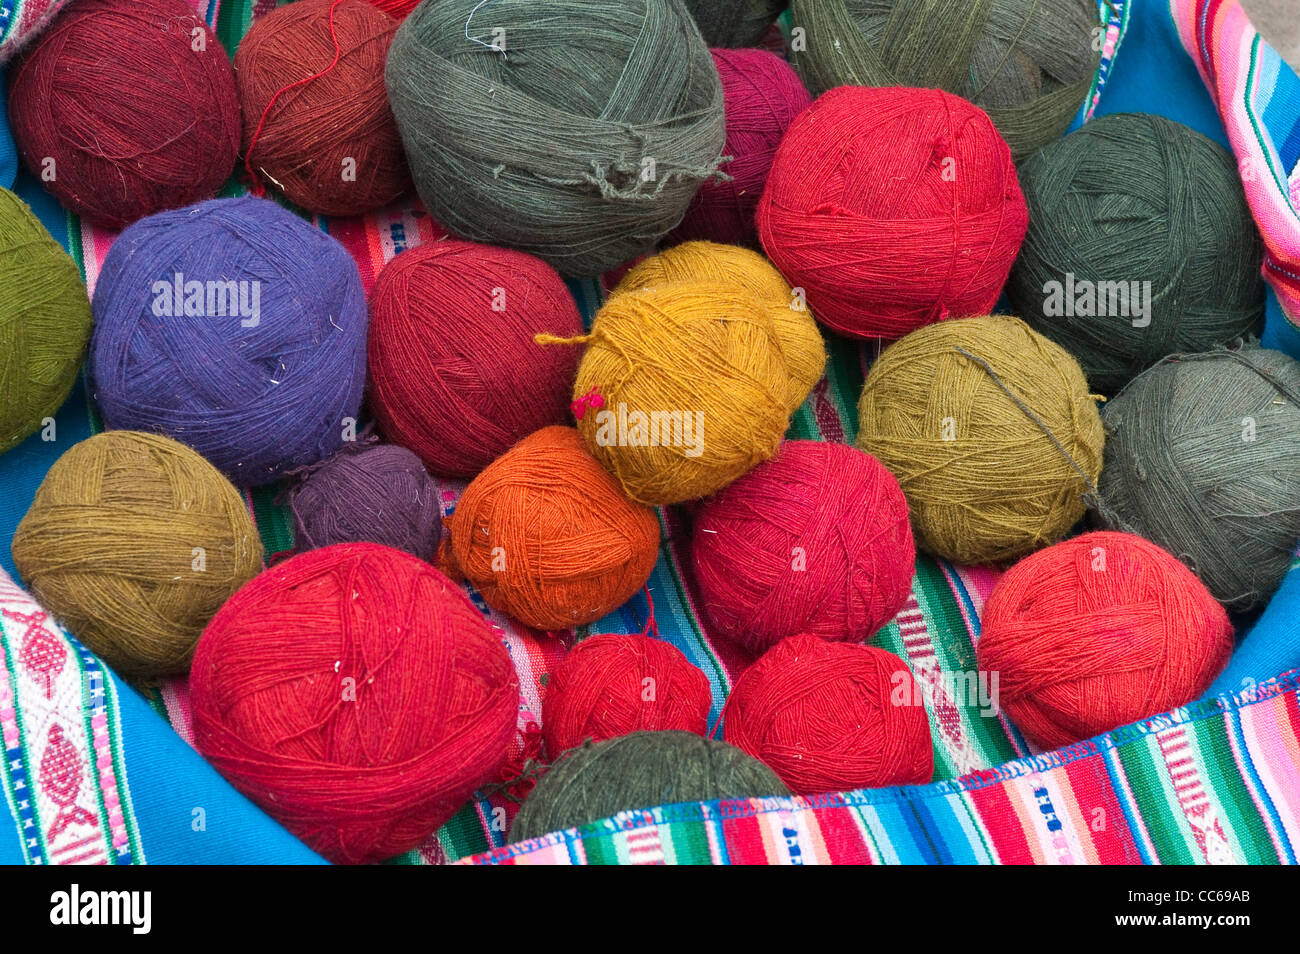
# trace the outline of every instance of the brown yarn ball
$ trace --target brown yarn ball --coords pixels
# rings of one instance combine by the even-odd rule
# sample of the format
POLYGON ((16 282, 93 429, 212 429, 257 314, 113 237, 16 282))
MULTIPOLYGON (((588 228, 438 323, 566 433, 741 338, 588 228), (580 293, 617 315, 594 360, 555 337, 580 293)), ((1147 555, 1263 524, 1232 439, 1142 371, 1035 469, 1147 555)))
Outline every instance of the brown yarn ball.
POLYGON ((261 569, 263 548, 245 501, 225 477, 195 451, 169 438, 137 431, 106 431, 70 447, 51 467, 13 538, 12 554, 22 580, 36 598, 80 640, 123 676, 141 679, 186 672, 203 627, 230 596, 261 569))
POLYGON ((412 187, 397 128, 389 108, 384 79, 384 66, 398 21, 363 0, 302 0, 280 7, 254 23, 235 56, 236 81, 243 114, 242 150, 248 165, 279 188, 287 198, 311 212, 339 216, 360 215, 393 201, 412 187))

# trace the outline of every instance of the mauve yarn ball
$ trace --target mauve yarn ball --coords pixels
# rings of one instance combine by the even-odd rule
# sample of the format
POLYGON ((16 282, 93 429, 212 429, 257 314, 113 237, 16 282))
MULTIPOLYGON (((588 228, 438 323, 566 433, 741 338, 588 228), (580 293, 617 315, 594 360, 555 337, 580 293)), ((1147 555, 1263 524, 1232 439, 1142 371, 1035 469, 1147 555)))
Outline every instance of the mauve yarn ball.
POLYGON ((143 219, 120 234, 103 263, 92 300, 95 322, 90 358, 91 390, 107 426, 163 433, 195 448, 239 486, 268 484, 292 469, 320 461, 339 448, 358 417, 365 378, 366 312, 364 293, 355 262, 335 239, 268 200, 247 197, 215 200, 143 219))
POLYGON ((547 331, 569 336, 582 334, 582 320, 572 295, 559 275, 541 259, 518 251, 452 239, 445 239, 403 251, 384 268, 370 296, 369 366, 371 379, 370 404, 385 437, 416 452, 434 474, 468 480, 523 438, 548 425, 566 423, 580 353, 577 348, 541 347, 533 336, 547 331))
POLYGON ((402 550, 429 562, 435 555, 442 531, 438 488, 417 456, 406 448, 372 441, 350 442, 321 464, 311 466, 288 491, 287 502, 294 518, 295 548, 299 552, 345 542, 373 542, 402 550))
POLYGON ((759 42, 780 13, 788 6, 788 0, 682 0, 696 22, 705 40, 710 46, 734 48, 751 47, 759 42))
POLYGON ((726 135, 722 87, 705 43, 679 0, 549 0, 540 16, 536 0, 442 0, 420 4, 402 24, 391 46, 386 72, 390 100, 418 192, 429 211, 448 231, 468 239, 519 249, 541 257, 566 276, 595 276, 645 253, 679 223, 700 184, 716 175, 726 135))
POLYGON ((68 6, 15 63, 11 71, 9 109, 14 137, 26 165, 67 208, 96 225, 117 230, 151 213, 177 208, 214 195, 232 172, 239 148, 240 113, 231 64, 215 34, 185 0, 81 0, 68 6))
POLYGON ((335 216, 361 215, 397 199, 412 186, 401 143, 387 100, 383 66, 398 22, 364 0, 301 0, 278 8, 252 23, 235 56, 236 79, 243 113, 243 149, 247 167, 254 169, 297 205, 316 213, 335 216))
POLYGON ((702 239, 759 248, 755 214, 778 147, 794 117, 813 101, 793 68, 776 54, 760 49, 716 49, 711 52, 723 85, 726 123, 725 155, 733 158, 721 167, 731 180, 704 182, 695 196, 683 221, 669 238, 673 242, 702 239))

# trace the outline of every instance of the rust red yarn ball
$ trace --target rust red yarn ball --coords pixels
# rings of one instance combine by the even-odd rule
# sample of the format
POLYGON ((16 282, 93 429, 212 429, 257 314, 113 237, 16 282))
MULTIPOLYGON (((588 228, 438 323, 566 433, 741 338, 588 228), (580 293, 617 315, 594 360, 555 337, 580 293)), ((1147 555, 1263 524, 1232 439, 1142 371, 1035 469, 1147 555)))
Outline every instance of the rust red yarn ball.
POLYGON ((257 576, 230 599, 205 629, 196 651, 190 679, 196 748, 236 787, 327 859, 347 863, 373 862, 410 850, 445 822, 505 764, 518 715, 518 682, 509 655, 482 615, 459 588, 438 571, 414 556, 376 544, 349 542, 292 557, 257 576))
POLYGON ((550 677, 544 694, 542 728, 548 757, 552 760, 588 740, 597 742, 643 730, 681 730, 703 736, 707 733, 712 694, 707 677, 672 644, 646 635, 599 634, 580 641, 550 677))
POLYGON ((1233 647, 1233 631, 1226 612, 1191 570, 1162 548, 1136 535, 1095 531, 1054 545, 1023 559, 1002 576, 986 603, 977 655, 980 671, 998 674, 1000 706, 1031 742, 1045 750, 1082 740, 1187 703, 1201 696, 1227 663, 1233 647))
POLYGON ((777 644, 741 675, 732 690, 723 712, 724 740, 767 764, 795 794, 815 794, 865 788, 927 783, 933 773, 933 743, 919 687, 904 661, 883 649, 856 644, 830 643, 810 635, 796 635, 777 644))
POLYGON ((805 633, 836 641, 859 641, 874 634, 901 610, 910 593, 914 571, 915 547, 906 499, 895 477, 873 456, 844 444, 787 440, 773 457, 707 500, 697 512, 691 541, 696 580, 714 631, 758 654, 794 634, 805 633))
POLYGON ((582 321, 568 286, 548 264, 526 253, 454 239, 445 239, 402 252, 384 268, 371 294, 369 343, 370 405, 385 436, 417 453, 433 474, 469 479, 524 437, 545 426, 568 422, 571 394, 581 348, 539 346, 532 338, 543 331, 563 336, 582 335, 582 321))
POLYGON ((366 213, 397 199, 412 187, 399 134, 388 103, 384 77, 385 61, 399 22, 365 0, 298 0, 257 19, 239 46, 235 59, 237 85, 243 114, 242 145, 246 167, 278 188, 286 197, 307 211, 343 217, 366 213))
POLYGON ((839 87, 824 94, 794 120, 778 150, 756 218, 763 248, 791 285, 803 288, 814 314, 826 325, 848 336, 896 338, 939 319, 988 314, 998 299, 1027 229, 1028 215, 1008 146, 984 111, 966 100, 943 91, 902 88, 839 87))
POLYGON ((9 112, 15 140, 26 166, 69 210, 97 225, 117 230, 145 216, 212 197, 233 171, 239 146, 240 112, 230 61, 214 33, 186 0, 79 0, 65 8, 10 69, 9 112))
POLYGON ((770 51, 758 49, 715 49, 710 51, 723 83, 726 138, 723 155, 734 157, 720 169, 732 180, 706 182, 696 194, 684 219, 668 240, 671 244, 700 239, 758 248, 755 214, 779 145, 794 118, 813 101, 791 64, 770 51))

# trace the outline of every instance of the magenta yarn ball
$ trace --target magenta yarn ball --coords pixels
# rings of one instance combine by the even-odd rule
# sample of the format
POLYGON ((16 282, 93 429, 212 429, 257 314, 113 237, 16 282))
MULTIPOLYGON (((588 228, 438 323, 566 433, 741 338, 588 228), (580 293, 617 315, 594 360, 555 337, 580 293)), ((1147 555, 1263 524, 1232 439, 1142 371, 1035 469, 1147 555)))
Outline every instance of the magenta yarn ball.
POLYGON ((759 248, 755 215, 778 146, 793 118, 813 101, 793 68, 779 56, 763 49, 713 49, 711 53, 723 82, 726 137, 723 155, 734 157, 721 168, 732 180, 706 182, 697 193, 682 222, 667 241, 667 245, 700 239, 759 248))
POLYGON ((759 654, 789 636, 805 633, 833 641, 858 641, 871 636, 898 614, 910 594, 915 562, 915 548, 906 500, 895 477, 874 457, 844 444, 788 440, 773 457, 704 502, 696 515, 692 541, 695 576, 710 621, 717 633, 759 654))

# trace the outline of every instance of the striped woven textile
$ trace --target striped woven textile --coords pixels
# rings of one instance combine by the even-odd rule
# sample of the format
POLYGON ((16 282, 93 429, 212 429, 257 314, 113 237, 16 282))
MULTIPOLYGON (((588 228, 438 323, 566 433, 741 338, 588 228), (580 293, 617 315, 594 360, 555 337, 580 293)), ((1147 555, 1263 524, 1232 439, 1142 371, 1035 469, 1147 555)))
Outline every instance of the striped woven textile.
POLYGON ((461 863, 484 864, 997 864, 1294 864, 1300 840, 1300 673, 1294 672, 1240 696, 1199 703, 1062 750, 931 785, 790 798, 683 804, 625 813, 597 823, 492 850, 461 863))
POLYGON ((10 59, 58 13, 67 0, 0 0, 0 66, 10 59))

